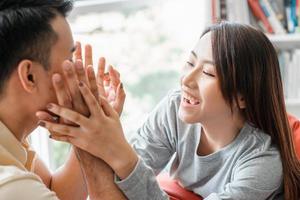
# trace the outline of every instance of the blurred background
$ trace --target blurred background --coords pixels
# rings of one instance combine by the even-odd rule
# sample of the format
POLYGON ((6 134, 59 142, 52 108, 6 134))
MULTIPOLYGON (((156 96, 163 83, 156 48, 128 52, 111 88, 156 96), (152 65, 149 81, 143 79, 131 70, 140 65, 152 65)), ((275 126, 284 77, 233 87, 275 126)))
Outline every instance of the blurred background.
MULTIPOLYGON (((98 0, 79 0, 75 2, 75 7, 68 19, 71 25, 75 42, 79 41, 83 44, 91 44, 93 47, 94 63, 97 63, 98 58, 102 56, 106 57, 108 64, 112 64, 121 74, 121 79, 124 85, 127 95, 126 101, 121 119, 124 129, 127 138, 134 133, 157 103, 171 90, 179 87, 180 75, 180 70, 192 49, 199 38, 202 31, 210 19, 208 12, 209 12, 210 1, 204 0, 98 0)), ((37 128, 31 136, 31 141, 34 148, 49 167, 54 170, 63 164, 70 150, 70 145, 60 142, 55 142, 48 139, 48 134, 43 128, 37 128)))
MULTIPOLYGON (((121 79, 127 92, 127 97, 121 119, 127 139, 134 134, 157 103, 171 90, 179 88, 180 71, 204 28, 211 23, 222 20, 237 22, 251 25, 265 32, 277 51, 279 60, 287 109, 288 113, 300 117, 300 86, 299 82, 300 72, 300 4, 295 4, 296 0, 287 1, 281 0, 266 0, 260 1, 246 0, 123 0, 75 0, 75 6, 68 19, 72 29, 75 41, 80 41, 84 45, 89 43, 93 46, 94 64, 102 56, 106 57, 107 63, 113 65, 121 74, 121 79)), ((31 136, 31 142, 33 147, 50 169, 55 170, 64 163, 70 150, 70 145, 49 140, 47 131, 38 127, 31 136)))

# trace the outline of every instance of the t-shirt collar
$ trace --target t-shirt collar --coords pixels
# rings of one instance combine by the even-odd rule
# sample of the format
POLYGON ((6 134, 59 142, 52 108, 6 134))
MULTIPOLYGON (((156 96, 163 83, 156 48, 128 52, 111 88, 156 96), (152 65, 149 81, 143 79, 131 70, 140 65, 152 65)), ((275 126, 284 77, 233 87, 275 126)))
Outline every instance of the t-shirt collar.
POLYGON ((24 165, 26 164, 27 158, 27 152, 25 148, 20 141, 18 141, 14 134, 0 121, 0 145, 4 147, 11 155, 24 165))

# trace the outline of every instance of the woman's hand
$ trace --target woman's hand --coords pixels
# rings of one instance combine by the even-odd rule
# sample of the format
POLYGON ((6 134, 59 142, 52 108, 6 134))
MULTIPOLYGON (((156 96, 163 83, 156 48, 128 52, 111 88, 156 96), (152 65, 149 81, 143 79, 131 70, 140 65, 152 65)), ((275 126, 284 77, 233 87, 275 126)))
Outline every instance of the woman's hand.
POLYGON ((123 178, 127 177, 134 168, 137 162, 138 158, 135 152, 127 142, 124 136, 118 113, 115 111, 104 97, 96 98, 91 89, 84 83, 80 81, 79 85, 79 89, 90 112, 90 116, 87 117, 77 112, 55 104, 49 104, 47 108, 49 111, 77 125, 75 126, 54 123, 50 121, 44 120, 39 123, 42 126, 53 132, 61 134, 60 136, 53 136, 53 138, 62 141, 70 142, 72 144, 102 159, 109 164, 118 176, 123 179, 123 178))

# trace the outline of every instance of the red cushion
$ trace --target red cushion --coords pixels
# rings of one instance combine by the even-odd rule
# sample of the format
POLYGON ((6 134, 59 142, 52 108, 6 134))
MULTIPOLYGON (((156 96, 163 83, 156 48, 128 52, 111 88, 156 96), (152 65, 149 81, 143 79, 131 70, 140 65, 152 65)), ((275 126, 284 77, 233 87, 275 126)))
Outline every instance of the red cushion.
POLYGON ((300 123, 299 119, 298 119, 295 117, 291 115, 288 115, 289 123, 293 134, 293 138, 296 152, 299 159, 300 159, 300 123))
POLYGON ((168 175, 163 173, 157 176, 157 180, 160 186, 169 196, 170 200, 202 200, 202 198, 196 194, 192 192, 187 190, 180 186, 176 180, 172 180, 168 175))

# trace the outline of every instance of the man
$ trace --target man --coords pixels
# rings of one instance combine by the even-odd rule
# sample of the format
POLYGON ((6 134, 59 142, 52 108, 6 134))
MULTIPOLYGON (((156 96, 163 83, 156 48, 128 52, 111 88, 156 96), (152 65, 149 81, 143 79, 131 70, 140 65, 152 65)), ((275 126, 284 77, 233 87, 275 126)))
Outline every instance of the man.
MULTIPOLYGON (((71 60, 75 49, 70 28, 65 18, 67 14, 72 8, 72 3, 67 0, 1 0, 0 5, 0 99, 0 197, 7 200, 26 199, 52 200, 57 199, 86 199, 87 195, 86 184, 81 172, 81 167, 73 151, 68 160, 62 168, 52 175, 43 163, 28 146, 26 138, 37 126, 38 121, 35 114, 38 110, 45 110, 46 105, 50 102, 57 102, 55 92, 59 91, 63 82, 59 74, 63 73, 61 67, 64 60, 71 60)), ((101 160, 97 160, 89 154, 80 150, 77 150, 83 164, 88 188, 93 198, 97 199, 101 197, 105 199, 114 198, 122 198, 122 194, 118 190, 111 182, 112 174, 107 166, 101 160), (102 196, 109 190, 117 195, 102 196), (101 185, 105 183, 108 176, 108 184, 103 189, 101 185), (106 176, 102 177, 102 170, 106 176)), ((61 105, 70 106, 66 98, 59 102, 61 105)))

